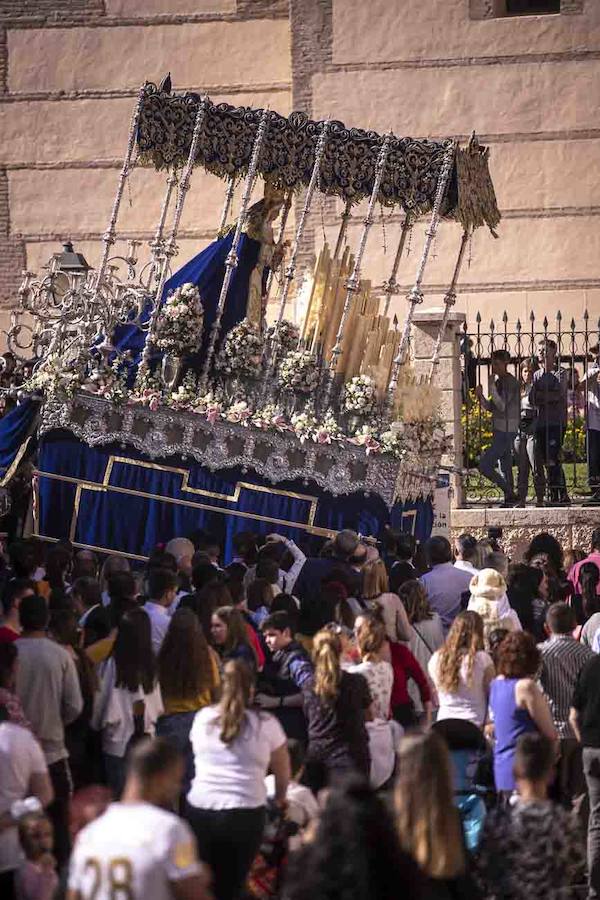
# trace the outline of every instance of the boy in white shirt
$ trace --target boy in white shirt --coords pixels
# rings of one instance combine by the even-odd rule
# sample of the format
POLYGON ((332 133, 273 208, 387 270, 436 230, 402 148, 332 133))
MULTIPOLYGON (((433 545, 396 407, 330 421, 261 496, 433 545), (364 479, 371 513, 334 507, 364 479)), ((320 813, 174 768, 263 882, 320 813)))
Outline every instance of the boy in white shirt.
POLYGON ((97 900, 111 900, 116 894, 134 900, 209 900, 208 880, 198 859, 195 839, 188 825, 167 809, 172 808, 180 794, 184 768, 180 752, 163 739, 140 741, 131 754, 126 785, 121 802, 111 804, 106 812, 79 833, 71 859, 68 883, 68 900, 81 900, 92 896, 97 900))

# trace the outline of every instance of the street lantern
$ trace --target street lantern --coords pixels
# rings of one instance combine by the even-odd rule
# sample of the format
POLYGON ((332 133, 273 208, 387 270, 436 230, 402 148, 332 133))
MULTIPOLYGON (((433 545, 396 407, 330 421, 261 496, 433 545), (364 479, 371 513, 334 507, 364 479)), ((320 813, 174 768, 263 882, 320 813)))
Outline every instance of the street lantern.
POLYGON ((51 262, 51 271, 61 271, 69 274, 78 275, 85 275, 91 268, 82 253, 75 252, 71 241, 63 242, 63 248, 62 252, 53 254, 51 262))

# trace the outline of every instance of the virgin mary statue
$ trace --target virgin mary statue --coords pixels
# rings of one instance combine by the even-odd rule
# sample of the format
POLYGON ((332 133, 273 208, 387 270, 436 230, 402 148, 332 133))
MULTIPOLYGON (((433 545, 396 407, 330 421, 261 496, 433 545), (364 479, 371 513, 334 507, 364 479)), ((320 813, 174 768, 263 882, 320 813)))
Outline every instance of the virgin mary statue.
MULTIPOLYGON (((246 318, 260 331, 264 330, 267 280, 270 270, 279 268, 283 257, 284 245, 275 241, 272 223, 277 219, 284 201, 283 192, 273 189, 267 183, 263 198, 248 209, 237 251, 238 262, 233 271, 226 297, 216 349, 230 330, 246 318)), ((192 368, 200 368, 207 350, 211 329, 216 317, 219 298, 226 273, 225 262, 232 247, 235 230, 233 226, 190 260, 167 281, 160 302, 164 303, 168 295, 183 284, 192 283, 198 288, 204 311, 203 331, 198 351, 187 359, 192 368)), ((145 340, 145 333, 135 326, 123 325, 114 330, 113 347, 120 352, 129 351, 138 363, 145 340)), ((159 359, 159 354, 153 350, 152 360, 159 359)))

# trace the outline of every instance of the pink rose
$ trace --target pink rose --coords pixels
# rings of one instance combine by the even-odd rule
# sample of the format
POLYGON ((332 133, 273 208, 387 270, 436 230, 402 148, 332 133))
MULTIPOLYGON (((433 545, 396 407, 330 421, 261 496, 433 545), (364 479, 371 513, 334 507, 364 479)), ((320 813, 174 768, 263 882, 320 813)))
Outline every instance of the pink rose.
POLYGON ((207 420, 212 424, 214 424, 220 414, 220 410, 218 406, 213 406, 208 409, 206 415, 207 420))
POLYGON ((149 405, 149 409, 152 411, 156 411, 159 407, 159 401, 157 397, 155 396, 150 400, 149 405))
POLYGON ((320 429, 317 433, 315 437, 316 442, 320 444, 331 444, 331 437, 329 433, 326 429, 320 429))

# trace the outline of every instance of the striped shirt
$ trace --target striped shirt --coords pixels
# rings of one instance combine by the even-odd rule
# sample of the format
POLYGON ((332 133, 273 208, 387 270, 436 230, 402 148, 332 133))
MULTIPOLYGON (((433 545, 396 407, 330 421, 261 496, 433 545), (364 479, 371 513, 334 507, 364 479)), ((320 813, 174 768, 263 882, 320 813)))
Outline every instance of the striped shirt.
POLYGON ((594 658, 594 654, 590 648, 578 642, 569 635, 553 635, 545 642, 538 645, 542 658, 540 677, 540 683, 543 691, 548 700, 556 729, 560 738, 573 738, 574 734, 568 720, 571 705, 576 682, 581 670, 590 659, 594 658))

